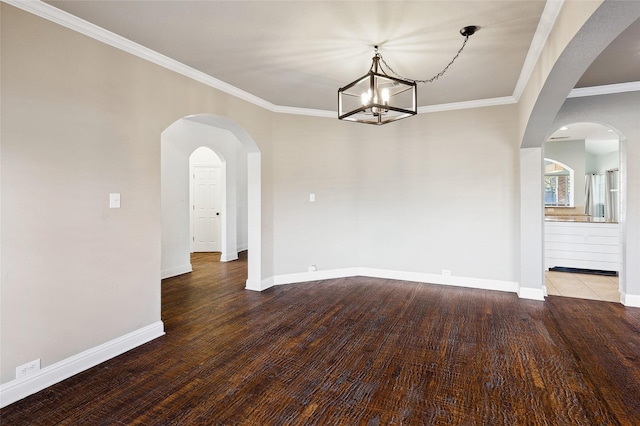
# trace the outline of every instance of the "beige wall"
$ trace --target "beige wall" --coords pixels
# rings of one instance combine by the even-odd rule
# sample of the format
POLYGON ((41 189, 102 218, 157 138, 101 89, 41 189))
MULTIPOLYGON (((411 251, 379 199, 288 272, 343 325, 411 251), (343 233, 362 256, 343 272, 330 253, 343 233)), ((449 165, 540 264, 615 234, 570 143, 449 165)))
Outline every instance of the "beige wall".
POLYGON ((312 264, 322 271, 356 266, 441 275, 442 268, 451 270, 451 275, 517 282, 516 260, 518 148, 515 105, 503 106, 420 115, 404 121, 380 127, 356 125, 327 119, 279 116, 274 127, 274 244, 276 275, 302 273, 312 264), (309 193, 316 193, 316 203, 309 203, 309 193))
MULTIPOLYGON (((576 81, 564 82, 562 76, 556 78, 552 75, 558 60, 567 46, 579 31, 586 21, 598 8, 604 0, 590 0, 588 1, 565 1, 543 49, 518 103, 520 129, 523 148, 541 146, 546 138, 546 126, 553 120, 562 102, 567 96, 581 75, 568 76, 576 81), (541 89, 549 92, 548 98, 540 95, 541 89), (549 88, 544 86, 549 82, 549 88), (554 104, 559 100, 559 105, 554 104)), ((586 52, 583 56, 567 62, 579 67, 584 65, 585 69, 592 62, 591 55, 586 52)))
POLYGON ((362 158, 359 142, 366 127, 332 119, 279 114, 274 117, 273 159, 274 204, 273 227, 274 274, 279 275, 292 273, 307 272, 309 265, 316 265, 320 271, 357 266, 358 207, 357 188, 362 158), (315 193, 316 201, 311 203, 308 196, 315 193))
MULTIPOLYGON (((160 133, 182 116, 203 112, 226 116, 243 127, 262 150, 265 221, 269 223, 271 113, 262 109, 3 3, 2 8, 2 173, 1 382, 14 380, 16 366, 40 357, 44 367, 160 320, 160 133), (108 209, 108 201, 110 192, 122 193, 122 209, 108 209)), ((262 236, 263 245, 272 246, 267 234, 262 236)), ((268 255, 264 273, 271 273, 268 255)))

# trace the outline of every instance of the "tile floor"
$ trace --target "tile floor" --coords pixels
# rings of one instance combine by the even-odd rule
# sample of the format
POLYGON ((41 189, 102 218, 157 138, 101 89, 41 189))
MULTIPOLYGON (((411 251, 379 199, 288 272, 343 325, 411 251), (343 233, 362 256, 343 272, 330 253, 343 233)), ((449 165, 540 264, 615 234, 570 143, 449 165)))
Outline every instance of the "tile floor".
POLYGON ((556 295, 570 297, 615 302, 620 302, 620 295, 619 290, 618 277, 614 276, 608 276, 570 273, 566 272, 545 271, 547 291, 548 295, 556 295))

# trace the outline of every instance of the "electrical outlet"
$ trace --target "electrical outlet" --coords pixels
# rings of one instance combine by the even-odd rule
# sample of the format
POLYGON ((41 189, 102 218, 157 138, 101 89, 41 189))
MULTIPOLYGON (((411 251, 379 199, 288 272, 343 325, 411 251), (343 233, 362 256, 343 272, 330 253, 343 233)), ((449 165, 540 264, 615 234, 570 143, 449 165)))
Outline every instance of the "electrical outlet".
POLYGON ((35 360, 27 363, 20 366, 16 368, 16 379, 17 379, 23 376, 31 374, 39 370, 40 370, 40 358, 35 360))
POLYGON ((313 272, 317 271, 316 265, 312 265, 308 267, 308 272, 313 272))
POLYGON ((442 275, 445 276, 451 276, 451 272, 452 271, 445 269, 442 270, 442 275))

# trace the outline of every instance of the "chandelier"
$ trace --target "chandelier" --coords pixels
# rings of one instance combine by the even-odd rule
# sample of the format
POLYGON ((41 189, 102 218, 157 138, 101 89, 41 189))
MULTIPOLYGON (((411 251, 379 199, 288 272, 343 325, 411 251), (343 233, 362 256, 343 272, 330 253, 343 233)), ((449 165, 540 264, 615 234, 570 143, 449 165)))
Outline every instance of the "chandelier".
POLYGON ((460 34, 465 38, 462 46, 454 57, 442 71, 429 79, 423 80, 414 80, 403 77, 394 71, 386 62, 378 50, 378 46, 374 46, 375 52, 370 69, 368 73, 338 90, 338 119, 380 125, 399 120, 417 114, 417 83, 431 83, 443 75, 458 57, 464 48, 470 36, 480 28, 476 26, 468 26, 461 29, 460 34))

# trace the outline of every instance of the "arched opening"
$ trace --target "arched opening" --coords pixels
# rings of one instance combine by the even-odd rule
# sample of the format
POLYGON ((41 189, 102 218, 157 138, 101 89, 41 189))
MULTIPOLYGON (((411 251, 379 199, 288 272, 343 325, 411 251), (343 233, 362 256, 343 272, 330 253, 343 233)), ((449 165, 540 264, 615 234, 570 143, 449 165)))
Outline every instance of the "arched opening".
POLYGON ((224 160, 225 186, 223 198, 224 211, 222 224, 225 239, 221 238, 221 261, 236 260, 238 251, 248 250, 248 274, 246 289, 261 290, 261 207, 260 152, 256 144, 246 132, 231 120, 210 114, 196 114, 179 119, 166 128, 161 135, 161 171, 162 227, 161 270, 162 279, 191 271, 190 257, 192 246, 191 223, 190 182, 189 158, 196 149, 203 147, 210 149, 224 160))
POLYGON ((622 267, 622 237, 619 219, 622 195, 620 188, 626 186, 620 177, 621 159, 619 148, 619 135, 611 128, 600 123, 580 122, 565 124, 553 133, 544 144, 544 246, 545 284, 548 294, 553 295, 614 302, 620 302, 621 284, 618 277, 622 267), (570 197, 562 192, 566 190, 571 192, 570 197))
POLYGON ((621 203, 620 222, 622 237, 622 268, 620 275, 621 302, 628 306, 640 306, 640 267, 635 260, 640 254, 640 246, 636 243, 640 224, 640 202, 636 201, 639 189, 631 185, 638 179, 638 170, 626 167, 626 163, 632 164, 640 158, 639 144, 640 140, 637 123, 637 99, 633 93, 614 93, 606 95, 567 98, 569 94, 588 67, 608 45, 640 16, 640 7, 635 2, 602 2, 571 38, 546 52, 554 65, 543 70, 547 73, 543 84, 528 95, 532 101, 522 108, 526 115, 520 150, 520 286, 519 293, 520 297, 542 300, 547 293, 544 281, 544 219, 542 177, 543 144, 553 130, 573 122, 593 121, 607 124, 620 135, 621 166, 620 171, 621 181, 630 183, 626 190, 629 194, 621 203), (561 52, 556 58, 555 52, 561 52))

